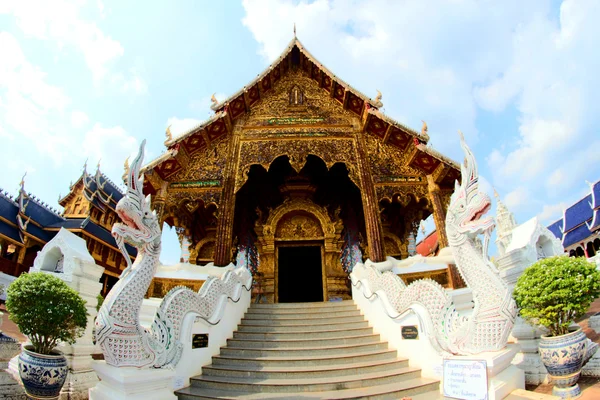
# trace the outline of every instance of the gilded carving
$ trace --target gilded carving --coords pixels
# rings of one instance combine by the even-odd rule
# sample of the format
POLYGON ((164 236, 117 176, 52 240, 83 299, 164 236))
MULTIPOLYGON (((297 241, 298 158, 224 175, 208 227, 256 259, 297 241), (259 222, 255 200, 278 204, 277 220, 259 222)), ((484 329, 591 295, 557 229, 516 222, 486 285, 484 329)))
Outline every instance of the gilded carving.
POLYGON ((219 206, 221 198, 221 187, 218 188, 196 189, 170 190, 167 195, 167 203, 174 205, 184 204, 201 201, 206 205, 213 203, 219 206))
POLYGON ((313 218, 306 215, 290 215, 278 224, 275 237, 279 239, 313 239, 322 237, 323 235, 319 222, 313 218))
POLYGON ((175 182, 184 182, 188 181, 199 182, 222 181, 228 154, 229 142, 231 141, 225 136, 211 143, 209 147, 192 155, 186 167, 172 176, 169 180, 175 182))
POLYGON ((384 182, 405 182, 410 184, 423 182, 426 183, 425 175, 420 171, 413 167, 406 165, 407 162, 408 152, 403 152, 396 147, 382 142, 382 140, 370 135, 365 135, 365 144, 368 155, 372 175, 375 183, 384 182))
POLYGON ((288 72, 285 79, 279 80, 260 102, 254 106, 247 116, 247 122, 244 126, 269 126, 268 120, 272 118, 294 117, 315 118, 322 118, 325 125, 348 124, 354 124, 358 122, 357 116, 342 107, 342 105, 332 100, 328 94, 312 79, 299 70, 293 70, 288 72))
POLYGON ((345 163, 348 170, 350 179, 360 188, 356 164, 356 151, 353 139, 331 139, 293 140, 281 139, 277 140, 245 141, 241 143, 240 158, 236 179, 235 191, 239 190, 246 180, 248 172, 252 164, 259 164, 268 170, 269 166, 277 157, 285 155, 289 157, 291 166, 298 172, 302 169, 309 154, 315 155, 323 160, 329 169, 337 162, 345 163))
POLYGON ((414 198, 418 203, 424 198, 429 205, 428 189, 425 181, 425 184, 414 185, 390 184, 379 184, 375 186, 378 200, 379 201, 386 199, 391 202, 394 197, 397 197, 403 206, 409 205, 414 198))

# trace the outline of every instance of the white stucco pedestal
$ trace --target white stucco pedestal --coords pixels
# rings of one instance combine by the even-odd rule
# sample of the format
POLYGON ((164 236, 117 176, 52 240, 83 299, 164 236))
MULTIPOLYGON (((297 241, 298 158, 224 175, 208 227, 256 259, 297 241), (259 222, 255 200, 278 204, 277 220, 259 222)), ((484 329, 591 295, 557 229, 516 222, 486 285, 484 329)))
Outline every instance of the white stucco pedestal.
POLYGON ((175 371, 167 369, 141 369, 130 367, 115 367, 107 365, 105 361, 93 361, 92 366, 101 381, 94 387, 89 390, 89 400, 177 400, 172 388, 175 371))
MULTIPOLYGON (((485 361, 487 369, 488 400, 499 400, 503 399, 516 389, 525 389, 525 382, 524 371, 511 364, 513 359, 519 350, 519 346, 512 344, 497 352, 485 352, 470 356, 452 356, 443 358, 446 360, 456 360, 485 361)), ((441 386, 443 389, 443 380, 441 386)))

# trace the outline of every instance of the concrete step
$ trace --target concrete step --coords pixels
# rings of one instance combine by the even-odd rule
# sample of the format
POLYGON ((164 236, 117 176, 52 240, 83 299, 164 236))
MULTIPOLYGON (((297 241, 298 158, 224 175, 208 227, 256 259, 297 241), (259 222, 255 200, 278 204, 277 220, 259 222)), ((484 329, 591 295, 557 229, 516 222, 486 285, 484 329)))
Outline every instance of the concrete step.
POLYGON ((279 303, 271 304, 261 303, 257 304, 255 303, 250 306, 250 309, 288 309, 301 310, 309 308, 313 309, 326 308, 332 308, 352 306, 356 306, 353 300, 343 300, 345 301, 333 302, 314 302, 292 303, 279 303))
POLYGON ((302 379, 257 379, 200 375, 190 379, 192 387, 213 389, 260 393, 290 393, 328 391, 358 388, 391 383, 420 378, 420 369, 407 367, 377 372, 360 374, 350 376, 306 378, 302 379))
POLYGON ((409 397, 413 400, 442 400, 443 396, 439 392, 439 382, 423 378, 413 380, 403 381, 391 384, 363 388, 323 392, 289 393, 285 394, 271 393, 246 393, 231 391, 227 391, 204 389, 200 392, 195 388, 189 387, 176 392, 180 400, 206 400, 210 399, 231 400, 258 400, 267 399, 271 400, 294 399, 324 399, 339 400, 343 399, 364 400, 396 400, 405 397, 409 397))
POLYGON ((342 310, 314 312, 292 313, 288 312, 284 313, 258 312, 248 312, 244 315, 244 319, 251 320, 249 319, 256 320, 292 319, 313 320, 319 320, 327 318, 352 317, 362 316, 358 309, 353 310, 342 310))
POLYGON ((255 307, 251 306, 247 309, 246 313, 251 314, 255 313, 262 314, 268 313, 281 315, 286 314, 290 314, 294 315, 299 314, 315 314, 328 313, 336 311, 354 311, 359 309, 354 303, 349 302, 342 305, 318 307, 297 308, 281 307, 277 308, 259 307, 255 307))
POLYGON ((345 337, 321 338, 314 338, 305 336, 303 339, 298 338, 292 339, 264 339, 266 338, 258 339, 236 338, 227 340, 227 347, 232 348, 280 348, 301 347, 305 348, 329 346, 363 344, 380 342, 380 334, 368 334, 366 335, 360 335, 345 337))
POLYGON ((202 389, 201 391, 196 388, 190 387, 175 392, 180 400, 206 400, 211 399, 234 400, 256 400, 267 399, 271 400, 294 399, 324 399, 339 400, 343 399, 366 400, 396 400, 405 397, 409 397, 413 400, 440 400, 444 398, 439 392, 439 382, 429 379, 421 378, 384 385, 352 389, 321 392, 288 393, 284 394, 274 393, 245 393, 228 390, 220 390, 202 389))
POLYGON ((202 375, 207 376, 223 376, 243 378, 262 379, 297 379, 317 377, 335 377, 368 373, 408 367, 408 359, 397 359, 395 360, 388 360, 349 364, 300 367, 262 367, 233 365, 229 366, 217 365, 204 366, 202 370, 202 375))
POLYGON ((292 357, 264 357, 260 358, 236 356, 230 356, 220 355, 212 357, 212 365, 235 365, 246 366, 269 367, 301 367, 348 364, 383 361, 388 360, 397 360, 397 350, 384 349, 386 350, 368 351, 360 353, 316 356, 308 355, 305 351, 304 355, 299 355, 292 357))
POLYGON ((330 316, 326 318, 318 318, 306 319, 292 318, 270 319, 250 319, 245 317, 241 319, 241 325, 265 325, 270 326, 293 325, 332 325, 344 323, 363 322, 364 318, 362 315, 358 314, 353 316, 330 316))
POLYGON ((249 322, 238 326, 238 332, 272 332, 276 333, 289 332, 304 332, 305 334, 314 332, 327 331, 333 329, 345 329, 368 328, 368 322, 364 320, 356 322, 336 323, 317 323, 306 325, 297 324, 289 325, 271 325, 255 324, 249 322))
POLYGON ((369 327, 362 327, 360 328, 331 329, 320 331, 300 332, 296 331, 288 332, 249 332, 237 331, 233 333, 233 338, 236 339, 259 340, 292 340, 297 339, 338 338, 360 336, 373 334, 373 330, 369 327))
POLYGON ((376 342, 374 343, 316 347, 306 348, 308 347, 284 348, 235 348, 225 347, 221 348, 220 354, 224 356, 238 356, 259 358, 266 357, 294 357, 298 355, 304 355, 309 354, 313 356, 361 353, 369 351, 387 350, 388 346, 387 342, 376 342))

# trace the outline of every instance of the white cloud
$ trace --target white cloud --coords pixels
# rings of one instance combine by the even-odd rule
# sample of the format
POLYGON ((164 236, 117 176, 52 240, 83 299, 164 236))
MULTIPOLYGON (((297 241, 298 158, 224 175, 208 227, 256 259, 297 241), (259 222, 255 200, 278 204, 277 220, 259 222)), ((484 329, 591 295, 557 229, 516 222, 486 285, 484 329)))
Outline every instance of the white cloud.
POLYGON ((531 195, 528 189, 524 186, 520 186, 515 189, 507 194, 505 197, 504 202, 508 209, 514 212, 518 211, 518 209, 527 203, 531 195))
POLYGON ((79 111, 76 110, 71 112, 71 123, 73 127, 77 129, 81 128, 86 125, 89 121, 89 118, 85 112, 79 111))
POLYGON ((459 2, 436 1, 420 2, 403 2, 384 0, 369 2, 328 1, 324 0, 294 2, 273 0, 257 1, 243 0, 246 14, 242 21, 260 45, 260 52, 268 62, 273 62, 292 37, 292 26, 295 21, 299 38, 314 55, 334 72, 345 69, 347 73, 342 78, 367 94, 374 95, 376 87, 382 90, 386 113, 392 116, 404 116, 407 124, 418 129, 421 118, 427 121, 432 144, 439 150, 457 158, 462 158, 453 133, 460 128, 472 143, 477 134, 475 125, 476 105, 472 88, 481 83, 490 81, 503 71, 510 62, 512 36, 517 26, 530 20, 535 13, 548 7, 538 2, 505 1, 496 6, 473 1, 459 2))
POLYGON ((57 42, 59 49, 64 46, 72 46, 78 49, 83 55, 87 65, 91 71, 94 79, 102 79, 110 69, 110 64, 123 55, 124 50, 120 43, 104 33, 93 21, 85 19, 81 16, 85 2, 30 0, 7 2, 4 9, 0 9, 0 13, 14 14, 18 25, 26 35, 39 39, 57 42))
POLYGON ((538 218, 539 218, 542 224, 549 224, 561 218, 564 210, 572 204, 565 202, 561 202, 556 204, 550 205, 544 205, 541 212, 538 214, 538 218))
POLYGON ((185 118, 181 119, 177 117, 171 117, 167 119, 166 127, 170 127, 171 135, 175 138, 184 133, 188 131, 198 125, 203 121, 192 118, 185 118))
POLYGON ((80 148, 83 149, 83 153, 89 160, 89 166, 97 162, 101 162, 101 170, 109 176, 118 177, 123 174, 123 166, 126 159, 136 154, 138 149, 138 140, 127 132, 122 126, 104 127, 100 124, 96 123, 85 135, 80 148))
POLYGON ((595 105, 599 100, 600 79, 596 72, 600 59, 597 49, 600 35, 600 8, 598 2, 564 0, 560 6, 559 20, 555 22, 549 14, 539 14, 530 21, 517 27, 511 44, 512 48, 508 56, 510 63, 499 73, 497 78, 475 88, 474 94, 480 107, 493 111, 502 111, 511 103, 515 104, 520 114, 519 137, 499 144, 509 144, 506 150, 494 150, 488 158, 488 165, 495 170, 495 180, 507 187, 515 182, 526 185, 533 191, 538 191, 539 202, 546 203, 547 197, 558 198, 569 198, 571 186, 582 182, 587 173, 598 171, 593 160, 597 158, 591 149, 598 137, 596 127, 600 121, 595 105))
POLYGON ((131 93, 141 95, 148 93, 148 88, 147 84, 143 78, 142 78, 137 69, 133 68, 130 68, 128 76, 122 73, 115 73, 112 78, 112 82, 124 93, 131 93))

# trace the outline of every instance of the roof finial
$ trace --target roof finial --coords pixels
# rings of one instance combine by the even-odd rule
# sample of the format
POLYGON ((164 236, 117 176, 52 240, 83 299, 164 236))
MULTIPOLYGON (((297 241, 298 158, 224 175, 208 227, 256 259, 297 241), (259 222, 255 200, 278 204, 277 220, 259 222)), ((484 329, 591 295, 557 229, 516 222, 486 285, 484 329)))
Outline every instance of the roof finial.
POLYGON ((297 38, 296 33, 296 25, 294 21, 293 28, 294 38, 297 38))
POLYGON ((87 168, 88 157, 87 159, 86 157, 86 159, 83 166, 83 171, 86 172, 87 168))
POLYGON ((423 135, 427 135, 428 129, 427 123, 423 120, 421 120, 423 123, 421 131, 422 136, 423 135))
POLYGON ((97 170, 100 170, 101 161, 101 157, 98 161, 97 166, 97 170))
POLYGON ((493 187, 494 197, 499 200, 500 200, 500 198, 498 193, 495 188, 496 187, 493 187))
POLYGON ((20 184, 21 189, 24 190, 24 182, 25 184, 24 180, 27 174, 27 170, 22 177, 20 184))
POLYGON ((219 103, 215 96, 216 93, 213 93, 212 97, 211 95, 211 103, 212 103, 210 107, 212 111, 217 111, 219 103))
POLYGON ((169 125, 166 130, 165 132, 166 138, 165 142, 171 141, 172 139, 172 134, 170 130, 170 126, 172 125, 169 125))
POLYGON ((375 90, 377 91, 377 96, 376 96, 374 101, 373 101, 372 105, 378 108, 382 108, 383 107, 383 103, 381 102, 382 96, 381 92, 379 90, 375 90))
POLYGON ((129 160, 130 156, 128 156, 125 161, 124 166, 125 173, 128 173, 129 169, 129 160))

